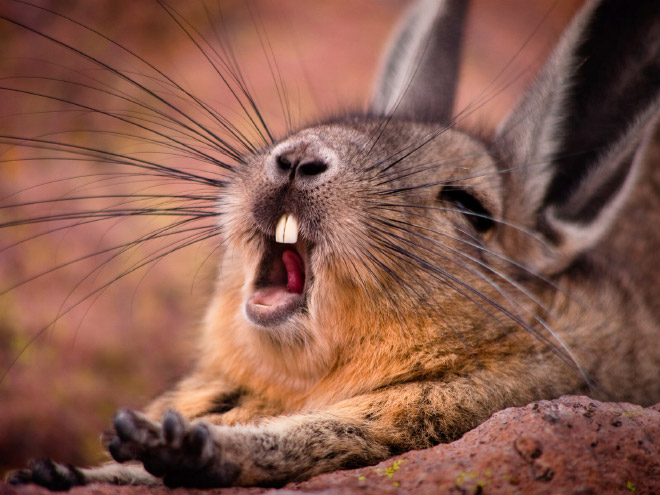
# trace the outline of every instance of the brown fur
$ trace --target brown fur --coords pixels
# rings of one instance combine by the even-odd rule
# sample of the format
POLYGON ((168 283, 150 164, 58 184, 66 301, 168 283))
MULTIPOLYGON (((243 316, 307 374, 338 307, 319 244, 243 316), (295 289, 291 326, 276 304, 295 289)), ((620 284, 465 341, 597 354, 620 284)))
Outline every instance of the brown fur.
MULTIPOLYGON (((660 210, 660 140, 650 146, 627 195, 597 243, 586 246, 569 237, 571 230, 550 232, 537 224, 529 205, 541 201, 523 174, 510 167, 499 143, 484 144, 462 132, 440 125, 362 116, 304 129, 253 155, 230 179, 220 202, 223 253, 217 287, 201 331, 196 369, 176 387, 147 406, 144 415, 123 411, 116 421, 117 434, 107 440, 116 459, 142 461, 149 471, 171 485, 281 484, 331 470, 373 463, 397 453, 455 439, 502 408, 578 392, 644 404, 660 401, 658 328, 660 323, 660 234, 653 219, 660 210), (294 212, 301 222, 298 248, 306 264, 306 305, 276 324, 261 325, 246 317, 244 307, 254 287, 260 262, 272 247, 276 221, 285 212, 294 212), (442 188, 469 190, 497 221, 487 232, 476 232, 460 209, 437 200, 442 188), (324 174, 278 182, 272 165, 282 151, 329 162, 324 174), (390 169, 373 165, 391 163, 403 151, 406 157, 390 169), (161 457, 164 445, 172 457, 161 457)), ((84 481, 158 482, 135 465, 123 471, 115 464, 78 473, 84 481)))

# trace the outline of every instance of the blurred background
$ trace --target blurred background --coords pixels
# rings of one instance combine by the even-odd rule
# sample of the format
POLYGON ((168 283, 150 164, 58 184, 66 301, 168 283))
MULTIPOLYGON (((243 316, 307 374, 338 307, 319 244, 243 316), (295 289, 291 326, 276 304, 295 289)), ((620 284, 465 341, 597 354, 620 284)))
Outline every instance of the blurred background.
MULTIPOLYGON (((51 0, 28 4, 5 0, 0 5, 0 313, 0 473, 24 465, 29 457, 48 456, 67 463, 88 464, 103 459, 98 437, 118 407, 139 407, 174 383, 194 361, 193 335, 212 290, 217 239, 212 238, 214 186, 139 169, 135 164, 156 164, 217 180, 225 174, 212 160, 233 161, 211 147, 202 129, 211 129, 235 148, 242 148, 236 133, 258 146, 265 130, 252 110, 248 99, 231 95, 247 87, 269 131, 277 138, 293 128, 346 111, 364 110, 379 62, 379 54, 396 19, 411 2, 404 0, 329 1, 267 0, 169 1, 170 12, 155 1, 109 0, 51 0), (228 86, 208 60, 215 61, 228 86), (232 74, 244 83, 231 82, 232 74)), ((581 2, 577 0, 473 0, 469 16, 457 108, 460 126, 487 134, 518 97, 581 2)))

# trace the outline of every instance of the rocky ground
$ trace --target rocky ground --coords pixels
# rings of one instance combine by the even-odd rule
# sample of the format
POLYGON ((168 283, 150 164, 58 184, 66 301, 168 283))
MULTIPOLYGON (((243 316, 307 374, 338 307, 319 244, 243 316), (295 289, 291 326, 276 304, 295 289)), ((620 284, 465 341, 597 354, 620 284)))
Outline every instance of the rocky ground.
MULTIPOLYGON (((585 397, 567 396, 556 400, 536 402, 522 408, 512 408, 496 413, 491 419, 453 443, 421 451, 410 452, 371 467, 322 475, 302 483, 290 484, 280 489, 240 488, 208 490, 208 494, 229 495, 292 495, 301 493, 331 495, 356 494, 522 494, 660 494, 660 404, 647 408, 621 403, 603 403, 585 397)), ((90 486, 72 490, 71 495, 104 494, 136 495, 149 494, 199 494, 200 490, 128 487, 90 486)), ((47 492, 35 486, 14 487, 0 484, 0 493, 10 495, 40 495, 47 492)))

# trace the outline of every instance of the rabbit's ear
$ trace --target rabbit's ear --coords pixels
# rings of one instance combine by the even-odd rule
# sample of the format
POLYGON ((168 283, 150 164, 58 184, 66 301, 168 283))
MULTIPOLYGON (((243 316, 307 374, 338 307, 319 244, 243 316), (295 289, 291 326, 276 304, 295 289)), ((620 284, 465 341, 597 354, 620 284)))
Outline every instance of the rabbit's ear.
POLYGON ((374 113, 418 120, 450 122, 453 108, 464 19, 467 8, 468 0, 421 0, 413 7, 396 32, 385 55, 381 72, 376 85, 370 109, 374 113))
POLYGON ((660 109, 660 2, 656 0, 604 0, 589 2, 575 18, 537 79, 520 103, 496 133, 495 148, 503 163, 502 170, 509 183, 504 215, 508 223, 524 227, 528 231, 515 233, 506 228, 500 241, 509 245, 507 251, 538 271, 547 273, 558 270, 600 241, 610 228, 631 190, 660 109), (538 236, 529 236, 529 230, 536 232, 538 236))

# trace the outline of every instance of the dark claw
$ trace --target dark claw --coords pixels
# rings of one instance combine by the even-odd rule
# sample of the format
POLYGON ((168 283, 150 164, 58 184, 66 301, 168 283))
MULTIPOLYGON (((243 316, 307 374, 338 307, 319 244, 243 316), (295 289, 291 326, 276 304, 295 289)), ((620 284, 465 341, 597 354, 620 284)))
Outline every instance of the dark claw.
POLYGON ((185 428, 187 424, 183 417, 178 412, 171 409, 168 409, 164 415, 162 424, 163 430, 163 434, 165 441, 169 446, 174 447, 180 446, 181 440, 184 434, 185 428))
POLYGON ((221 459, 220 450, 209 427, 203 423, 190 425, 187 420, 176 411, 172 410, 166 411, 160 425, 153 422, 141 415, 130 410, 120 410, 114 418, 115 433, 104 437, 108 449, 115 460, 122 462, 129 460, 139 460, 148 472, 157 477, 161 477, 167 486, 208 487, 229 486, 237 477, 240 471, 239 466, 221 459))
POLYGON ((118 437, 125 442, 130 442, 139 443, 146 446, 158 445, 161 441, 160 434, 161 427, 135 412, 127 409, 123 409, 116 414, 113 423, 118 437))
POLYGON ((201 463, 213 456, 213 441, 209 430, 204 425, 200 424, 195 426, 194 426, 188 435, 188 440, 187 445, 189 448, 187 453, 192 456, 199 458, 199 462, 201 463))
POLYGON ((163 442, 161 435, 161 428, 159 424, 154 423, 145 417, 131 410, 123 409, 116 414, 113 423, 115 430, 115 434, 107 437, 107 447, 113 458, 118 462, 124 462, 134 460, 142 460, 144 453, 150 450, 159 448, 163 442))
POLYGON ((121 441, 122 440, 117 437, 111 441, 107 444, 107 448, 112 457, 118 462, 121 463, 138 459, 138 452, 132 444, 126 444, 121 441))
POLYGON ((7 483, 11 485, 22 485, 32 483, 32 472, 28 469, 23 469, 10 472, 6 479, 7 483))
POLYGON ((122 441, 137 441, 137 432, 135 424, 135 413, 130 410, 124 409, 117 412, 113 420, 113 424, 117 435, 122 441))
POLYGON ((42 486, 54 491, 59 491, 68 490, 74 486, 85 485, 85 478, 80 470, 72 466, 67 466, 56 463, 49 459, 38 459, 31 461, 29 468, 14 472, 7 479, 8 483, 14 485, 20 485, 32 483, 42 486))

